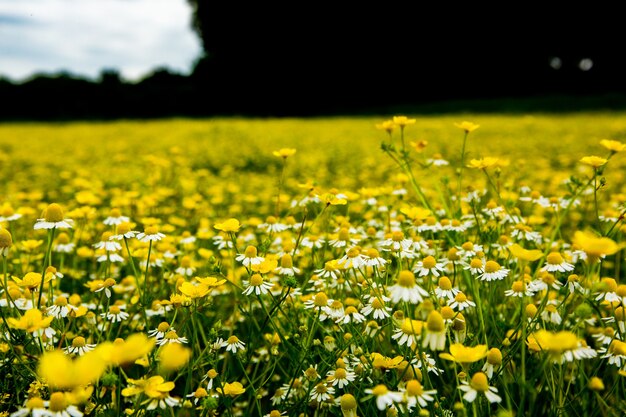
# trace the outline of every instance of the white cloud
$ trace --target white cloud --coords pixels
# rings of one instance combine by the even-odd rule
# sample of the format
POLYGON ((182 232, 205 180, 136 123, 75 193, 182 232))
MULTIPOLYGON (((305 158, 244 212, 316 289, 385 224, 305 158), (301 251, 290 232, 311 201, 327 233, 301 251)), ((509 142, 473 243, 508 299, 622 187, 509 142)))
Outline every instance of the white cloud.
POLYGON ((118 68, 126 79, 136 79, 158 66, 165 66, 181 72, 189 72, 194 61, 201 53, 200 41, 191 28, 191 8, 185 0, 0 0, 0 73, 15 79, 21 79, 37 72, 51 72, 64 69, 73 73, 96 77, 103 68, 118 68))

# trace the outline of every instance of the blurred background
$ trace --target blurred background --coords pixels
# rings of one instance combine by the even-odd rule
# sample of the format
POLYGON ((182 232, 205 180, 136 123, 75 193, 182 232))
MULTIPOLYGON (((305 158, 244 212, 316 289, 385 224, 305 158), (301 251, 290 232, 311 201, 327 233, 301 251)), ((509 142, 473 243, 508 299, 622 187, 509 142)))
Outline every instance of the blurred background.
POLYGON ((503 9, 461 9, 448 3, 435 7, 418 4, 382 3, 376 5, 305 3, 271 3, 218 2, 195 0, 0 0, 0 119, 13 120, 144 118, 183 116, 241 115, 256 116, 305 116, 345 114, 433 113, 467 111, 499 112, 558 111, 626 108, 624 37, 617 10, 572 6, 551 12, 528 4, 512 4, 503 9))

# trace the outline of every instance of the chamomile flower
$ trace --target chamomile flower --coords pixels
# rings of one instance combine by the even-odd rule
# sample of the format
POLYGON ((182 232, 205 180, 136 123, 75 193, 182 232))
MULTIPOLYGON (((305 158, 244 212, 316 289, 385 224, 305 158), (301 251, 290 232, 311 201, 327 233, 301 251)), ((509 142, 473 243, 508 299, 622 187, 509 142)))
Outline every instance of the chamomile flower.
POLYGON ((75 244, 71 242, 69 235, 64 232, 62 232, 57 236, 56 243, 53 248, 53 251, 59 253, 72 253, 75 248, 75 244))
POLYGON ((319 276, 323 278, 331 278, 334 280, 338 279, 340 275, 341 267, 336 260, 333 260, 325 262, 324 268, 315 270, 314 273, 319 276))
POLYGON ((239 350, 244 350, 245 348, 245 343, 241 341, 235 335, 231 335, 227 340, 222 343, 222 347, 226 347, 226 351, 230 351, 234 354, 239 350))
POLYGON ((338 324, 360 323, 366 320, 365 316, 358 311, 355 306, 348 306, 344 311, 343 317, 339 317, 334 321, 338 324))
POLYGON ((479 277, 480 280, 487 281, 502 280, 508 275, 509 271, 508 269, 502 267, 495 261, 490 260, 486 262, 484 267, 484 271, 479 277))
POLYGON ((533 296, 534 292, 529 288, 523 280, 519 280, 512 283, 511 289, 505 291, 505 296, 510 297, 516 297, 533 296))
POLYGON ((162 240, 165 236, 165 234, 159 232, 157 227, 153 225, 154 226, 149 226, 144 229, 144 232, 140 233, 135 237, 142 242, 158 241, 162 240))
POLYGON ((55 297, 53 305, 47 308, 47 314, 54 317, 58 319, 67 317, 67 315, 75 308, 69 304, 67 298, 62 295, 55 297))
POLYGON ((557 308, 556 301, 554 300, 549 300, 544 309, 541 313, 541 317, 544 322, 549 322, 557 325, 561 324, 562 320, 557 308))
POLYGON ((397 403, 401 403, 403 400, 403 395, 401 392, 391 391, 384 385, 380 384, 372 388, 365 389, 364 392, 371 395, 376 398, 376 402, 377 408, 381 411, 385 411, 387 407, 392 406, 397 403))
POLYGON ((96 346, 96 344, 88 344, 85 338, 81 336, 77 336, 72 340, 72 344, 64 349, 65 354, 76 354, 81 356, 88 352, 92 351, 96 346))
POLYGON ((467 270, 474 276, 480 275, 484 273, 485 262, 482 260, 478 258, 472 258, 468 264, 464 266, 464 270, 467 270))
POLYGON ((310 399, 315 400, 321 403, 331 398, 331 396, 335 394, 335 389, 326 383, 322 382, 315 385, 310 394, 310 399))
POLYGON ((427 347, 432 351, 443 350, 445 349, 446 339, 446 327, 442 315, 436 310, 434 310, 429 313, 426 323, 426 335, 423 337, 422 346, 427 347))
POLYGON ((124 222, 117 226, 116 230, 116 234, 110 236, 109 240, 116 240, 131 239, 137 236, 138 232, 133 230, 131 224, 127 222, 124 222))
POLYGON ((211 368, 210 370, 206 372, 206 373, 202 379, 203 382, 208 380, 207 384, 207 388, 208 390, 212 389, 214 380, 219 374, 218 373, 215 369, 211 368))
POLYGON ((444 298, 449 300, 453 300, 457 293, 458 294, 460 290, 456 287, 452 287, 452 284, 449 278, 445 276, 439 278, 437 289, 435 287, 435 295, 439 298, 444 298))
POLYGON ((497 370, 502 363, 502 355, 501 351, 497 348, 491 348, 487 354, 487 360, 483 366, 481 370, 486 374, 489 379, 491 379, 495 370, 497 370))
POLYGON ((337 261, 337 264, 346 269, 358 269, 366 265, 367 258, 362 254, 361 247, 357 246, 353 246, 352 248, 348 249, 343 257, 337 261))
POLYGON ((273 216, 268 216, 265 222, 258 225, 257 228, 266 232, 267 233, 279 233, 289 229, 289 225, 279 222, 277 218, 273 216))
POLYGON ((260 264, 264 261, 264 257, 258 256, 257 248, 254 246, 247 246, 244 252, 236 256, 236 261, 247 267, 252 265, 256 265, 260 264))
POLYGON ((615 339, 610 344, 608 348, 604 347, 597 352, 602 355, 601 358, 609 359, 608 363, 622 369, 622 365, 626 365, 626 343, 622 341, 615 339))
POLYGON ((380 256, 379 250, 372 248, 368 248, 370 249, 365 250, 364 254, 366 258, 365 259, 365 265, 367 266, 381 268, 387 264, 387 260, 380 256))
POLYGON ((501 402, 501 397, 497 394, 498 392, 497 388, 489 386, 487 376, 482 372, 477 372, 472 377, 470 382, 462 381, 462 385, 457 387, 464 392, 463 399, 468 402, 473 402, 477 397, 479 393, 483 393, 490 403, 501 402))
POLYGON ((455 310, 462 311, 469 308, 475 307, 477 305, 473 301, 469 300, 463 292, 459 291, 455 296, 454 300, 448 300, 448 306, 455 310))
POLYGON ((546 263, 541 270, 551 272, 563 272, 561 273, 569 272, 574 270, 574 265, 571 264, 565 261, 560 253, 556 252, 552 252, 547 255, 546 259, 546 263))
POLYGON ((242 293, 248 296, 252 294, 261 295, 267 294, 272 288, 273 284, 264 280, 263 276, 259 274, 253 274, 248 282, 247 286, 242 293))
POLYGON ((118 323, 128 319, 130 313, 124 312, 125 306, 121 305, 113 305, 109 307, 109 311, 100 314, 101 317, 105 318, 113 323, 118 323))
POLYGON ((102 222, 106 225, 112 226, 116 226, 121 224, 125 222, 129 222, 129 218, 121 215, 121 211, 117 208, 116 208, 111 209, 109 216, 102 222))
MULTIPOLYGON (((82 417, 83 413, 74 405, 69 402, 66 394, 62 392, 55 392, 50 395, 50 401, 44 401, 44 405, 49 408, 42 412, 42 416, 51 417, 82 417)), ((33 413, 33 417, 38 417, 34 411, 33 413)))
POLYGON ((164 335, 164 336, 156 341, 157 345, 162 346, 169 343, 173 343, 186 344, 188 343, 188 339, 186 337, 178 336, 177 332, 173 328, 169 327, 169 329, 164 335))
POLYGON ((444 272, 447 261, 445 260, 437 261, 434 257, 429 255, 421 261, 419 261, 413 271, 421 277, 431 275, 434 277, 438 277, 444 272))
POLYGON ((43 214, 43 218, 38 219, 34 227, 35 230, 44 229, 57 229, 72 228, 73 220, 64 218, 64 214, 63 210, 60 205, 56 203, 52 203, 45 209, 43 214))
POLYGON ((192 400, 193 400, 194 405, 198 405, 198 403, 209 395, 207 391, 207 390, 202 387, 199 387, 193 392, 187 395, 186 397, 192 400))
POLYGON ((281 256, 280 262, 280 266, 275 269, 276 273, 281 275, 292 276, 300 274, 301 270, 293 265, 293 260, 291 254, 286 253, 281 256))
POLYGON ((376 320, 383 320, 388 317, 390 317, 391 308, 386 306, 384 302, 389 301, 389 298, 380 296, 371 296, 368 304, 361 309, 361 313, 365 316, 372 314, 372 317, 376 320))
POLYGON ((420 287, 416 282, 415 276, 411 271, 405 270, 400 272, 396 281, 396 284, 388 288, 392 302, 396 304, 401 301, 408 302, 412 304, 422 303, 423 299, 429 295, 427 291, 420 287))
POLYGON ((332 386, 336 386, 340 389, 342 389, 348 385, 356 379, 356 374, 351 370, 344 367, 338 367, 333 370, 327 373, 327 378, 328 382, 332 384, 332 386))
POLYGON ((410 347, 417 344, 417 339, 421 336, 423 325, 424 324, 422 321, 405 318, 400 326, 395 329, 392 338, 397 341, 400 346, 407 345, 405 346, 410 347))
POLYGON ((408 410, 411 411, 418 405, 422 408, 428 407, 428 402, 434 402, 434 397, 437 393, 436 389, 429 390, 425 390, 420 382, 416 379, 411 379, 406 383, 405 388, 403 392, 405 401, 406 401, 408 410))

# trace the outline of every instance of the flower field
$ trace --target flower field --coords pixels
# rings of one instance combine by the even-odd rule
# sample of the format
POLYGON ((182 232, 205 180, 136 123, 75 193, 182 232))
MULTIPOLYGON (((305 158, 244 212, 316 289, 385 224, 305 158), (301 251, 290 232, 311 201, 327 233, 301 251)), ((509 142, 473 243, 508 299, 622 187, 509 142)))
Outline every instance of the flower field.
POLYGON ((626 244, 626 118, 624 114, 583 113, 553 116, 458 115, 414 118, 403 116, 296 120, 219 119, 0 125, 0 374, 0 411, 3 416, 281 416, 618 416, 626 414, 626 244))

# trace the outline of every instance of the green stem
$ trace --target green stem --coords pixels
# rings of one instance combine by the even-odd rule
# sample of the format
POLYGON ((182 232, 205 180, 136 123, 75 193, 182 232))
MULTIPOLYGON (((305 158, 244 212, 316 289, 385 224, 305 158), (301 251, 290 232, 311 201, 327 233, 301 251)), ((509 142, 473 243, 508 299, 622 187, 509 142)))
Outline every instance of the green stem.
POLYGON ((465 155, 467 138, 469 133, 465 130, 463 141, 460 166, 458 171, 457 180, 457 193, 456 193, 459 212, 459 217, 462 213, 461 202, 462 178, 462 172, 463 174, 465 155))
POLYGON ((54 238, 56 227, 55 227, 48 231, 48 241, 46 253, 44 258, 42 267, 41 280, 38 297, 37 306, 38 310, 40 308, 43 289, 44 284, 45 280, 45 272, 47 267, 51 262, 51 253, 52 243, 54 238))

